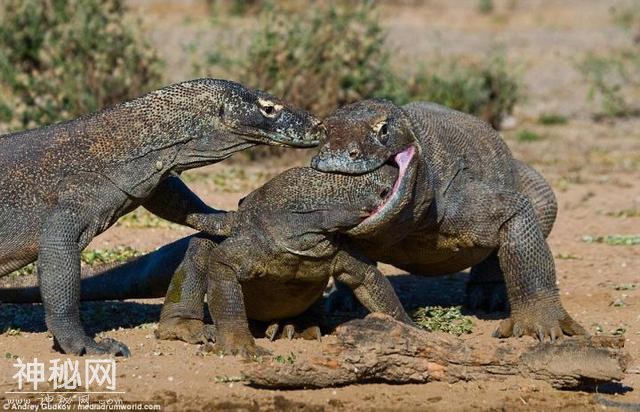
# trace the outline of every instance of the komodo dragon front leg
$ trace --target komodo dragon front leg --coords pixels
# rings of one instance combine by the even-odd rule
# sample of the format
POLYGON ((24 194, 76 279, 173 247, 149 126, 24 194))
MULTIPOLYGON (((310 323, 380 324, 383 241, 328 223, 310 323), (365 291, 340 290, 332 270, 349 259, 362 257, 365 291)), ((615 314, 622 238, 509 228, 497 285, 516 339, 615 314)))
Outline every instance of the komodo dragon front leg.
POLYGON ((190 227, 203 232, 214 235, 224 234, 228 231, 229 223, 232 213, 228 213, 210 207, 188 188, 178 175, 172 175, 161 182, 152 194, 143 204, 145 208, 154 214, 169 221, 190 227))
POLYGON ((65 193, 61 193, 61 200, 58 205, 51 213, 43 225, 40 240, 40 247, 38 259, 38 276, 47 326, 53 335, 55 346, 69 353, 80 355, 85 354, 103 354, 108 353, 125 356, 129 356, 130 352, 124 344, 108 338, 97 343, 86 334, 80 320, 79 306, 80 298, 80 253, 105 224, 105 220, 110 220, 110 206, 99 207, 101 198, 117 198, 126 196, 121 192, 112 189, 108 194, 102 193, 112 186, 105 184, 98 192, 87 185, 70 185, 74 189, 80 190, 86 195, 82 204, 65 200, 65 193))
MULTIPOLYGON (((466 305, 472 309, 486 308, 490 311, 508 309, 508 300, 504 278, 497 254, 493 252, 487 259, 472 267, 467 288, 466 305)), ((557 200, 550 185, 539 172, 530 166, 518 160, 513 160, 517 179, 517 190, 528 197, 534 209, 538 223, 545 239, 549 236, 554 224, 557 214, 557 200)))
POLYGON ((409 324, 414 324, 402 306, 388 278, 383 275, 377 268, 374 262, 360 255, 355 251, 340 251, 336 257, 336 261, 333 273, 334 278, 350 288, 358 300, 365 308, 371 312, 379 312, 389 315, 402 322, 409 324))
POLYGON ((553 257, 538 223, 534 210, 529 200, 525 198, 518 202, 517 212, 502 225, 499 231, 499 243, 497 255, 505 277, 511 310, 510 318, 503 320, 493 335, 497 337, 504 337, 528 335, 538 337, 541 341, 548 337, 552 340, 563 336, 563 332, 569 335, 582 335, 587 334, 583 327, 573 320, 562 306, 557 286, 553 257))
POLYGON ((250 330, 240 281, 251 276, 245 269, 238 265, 233 253, 229 253, 221 247, 215 250, 209 257, 207 296, 209 296, 208 305, 211 316, 216 326, 216 331, 214 351, 218 352, 236 354, 246 358, 270 353, 268 351, 255 345, 255 342, 250 330))
POLYGON ((203 320, 204 308, 204 297, 207 290, 207 271, 209 259, 215 247, 226 238, 222 237, 212 237, 201 234, 196 234, 189 239, 189 243, 184 257, 172 276, 160 317, 160 321, 154 335, 159 339, 168 340, 180 340, 194 344, 215 341, 216 331, 215 325, 206 325, 203 320))

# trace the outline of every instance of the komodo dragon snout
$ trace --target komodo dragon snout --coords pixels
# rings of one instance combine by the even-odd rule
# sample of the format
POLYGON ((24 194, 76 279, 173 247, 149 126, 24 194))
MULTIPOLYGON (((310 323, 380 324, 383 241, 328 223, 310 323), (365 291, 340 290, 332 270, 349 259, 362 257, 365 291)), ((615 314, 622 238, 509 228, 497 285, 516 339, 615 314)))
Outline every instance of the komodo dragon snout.
POLYGON ((306 111, 297 109, 290 106, 285 102, 265 92, 238 87, 225 89, 223 92, 226 96, 215 109, 222 125, 230 129, 231 133, 244 135, 249 140, 267 144, 300 147, 314 147, 325 137, 325 129, 322 123, 306 111))

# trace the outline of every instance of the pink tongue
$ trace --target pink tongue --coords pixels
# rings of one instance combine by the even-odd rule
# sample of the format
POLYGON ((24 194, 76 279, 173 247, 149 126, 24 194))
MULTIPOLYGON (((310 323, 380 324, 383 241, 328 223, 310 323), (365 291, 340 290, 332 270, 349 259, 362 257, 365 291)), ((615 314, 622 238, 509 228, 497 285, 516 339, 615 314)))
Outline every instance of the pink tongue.
POLYGON ((406 170, 408 165, 414 154, 415 150, 414 146, 410 146, 402 152, 395 154, 395 160, 398 165, 400 170, 399 174, 403 175, 406 170))
POLYGON ((410 146, 402 152, 396 154, 394 158, 399 168, 398 176, 395 182, 391 193, 388 198, 390 198, 396 191, 401 182, 404 177, 409 163, 413 157, 415 150, 414 146, 410 146))
POLYGON ((407 169, 409 163, 413 157, 416 149, 412 146, 410 146, 403 151, 396 154, 394 159, 399 168, 399 172, 396 180, 391 191, 384 200, 362 223, 363 223, 369 220, 379 212, 395 194, 403 179, 407 169))

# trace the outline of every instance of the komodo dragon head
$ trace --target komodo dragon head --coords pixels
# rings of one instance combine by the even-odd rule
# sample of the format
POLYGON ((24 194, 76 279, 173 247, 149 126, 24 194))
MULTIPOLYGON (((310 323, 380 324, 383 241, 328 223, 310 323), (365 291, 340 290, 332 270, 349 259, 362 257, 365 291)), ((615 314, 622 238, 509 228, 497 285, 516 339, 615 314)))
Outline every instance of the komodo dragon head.
POLYGON ((292 107, 281 100, 263 91, 247 88, 237 83, 225 81, 225 87, 220 88, 221 97, 216 108, 221 127, 236 135, 244 136, 249 141, 274 145, 301 147, 309 147, 316 146, 324 135, 324 128, 319 120, 307 112, 292 107))
POLYGON ((315 147, 326 134, 321 121, 306 111, 294 108, 281 100, 265 92, 249 88, 234 82, 216 79, 198 79, 181 83, 152 92, 145 98, 144 112, 157 112, 145 118, 145 122, 149 123, 148 117, 160 125, 151 128, 152 134, 156 129, 162 132, 153 136, 154 145, 163 148, 168 145, 180 144, 180 154, 177 160, 180 171, 222 160, 239 151, 258 144, 297 147, 315 147))
POLYGON ((379 100, 365 100, 339 108, 323 122, 328 132, 319 152, 312 160, 312 167, 320 171, 353 174, 362 174, 375 170, 385 164, 393 165, 399 169, 398 177, 389 196, 366 220, 349 232, 352 236, 370 234, 378 230, 384 225, 397 219, 411 200, 416 179, 419 147, 412 129, 412 124, 401 108, 390 102, 379 100))

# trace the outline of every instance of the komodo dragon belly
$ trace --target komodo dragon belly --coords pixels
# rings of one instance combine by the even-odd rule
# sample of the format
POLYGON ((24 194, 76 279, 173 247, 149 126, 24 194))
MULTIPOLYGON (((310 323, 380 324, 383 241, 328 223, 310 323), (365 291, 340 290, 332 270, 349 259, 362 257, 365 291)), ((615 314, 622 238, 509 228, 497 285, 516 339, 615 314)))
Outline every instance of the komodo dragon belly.
POLYGON ((321 297, 331 275, 329 262, 321 259, 300 259, 292 255, 288 255, 277 263, 273 262, 260 275, 241 281, 245 305, 248 318, 261 321, 267 321, 298 316, 308 309, 313 303, 321 297))
POLYGON ((377 243, 369 243, 361 246, 367 256, 377 261, 387 263, 414 274, 432 276, 461 271, 479 263, 491 254, 494 249, 475 246, 473 240, 464 236, 455 236, 430 233, 410 236, 391 246, 377 243))
POLYGON ((261 321, 267 321, 298 316, 310 307, 315 301, 321 297, 328 281, 328 277, 322 282, 291 281, 285 282, 279 282, 263 278, 250 280, 242 283, 243 295, 248 318, 261 321))

